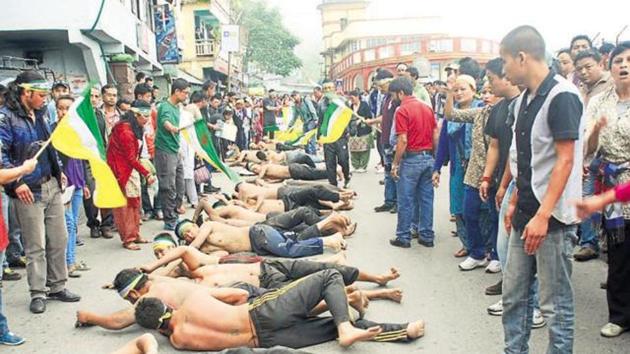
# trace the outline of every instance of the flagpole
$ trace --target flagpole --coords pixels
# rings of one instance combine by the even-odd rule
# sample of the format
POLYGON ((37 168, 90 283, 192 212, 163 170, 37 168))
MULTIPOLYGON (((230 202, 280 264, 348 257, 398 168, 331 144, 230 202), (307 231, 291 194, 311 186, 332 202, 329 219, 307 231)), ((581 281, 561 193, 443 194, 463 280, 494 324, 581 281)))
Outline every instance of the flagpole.
POLYGON ((52 141, 52 133, 51 136, 42 146, 38 151, 33 158, 36 159, 40 158, 39 157, 44 151, 52 141))

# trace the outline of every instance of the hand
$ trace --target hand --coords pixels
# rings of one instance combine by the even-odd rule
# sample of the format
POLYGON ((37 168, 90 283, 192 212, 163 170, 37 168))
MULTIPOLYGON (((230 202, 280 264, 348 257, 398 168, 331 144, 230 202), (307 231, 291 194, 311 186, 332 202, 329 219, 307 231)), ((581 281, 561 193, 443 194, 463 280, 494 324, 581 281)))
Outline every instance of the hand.
POLYGON ((62 186, 67 186, 68 182, 67 178, 64 173, 61 173, 61 182, 62 186))
POLYGON ((577 215, 581 220, 588 218, 592 214, 596 212, 601 211, 607 204, 603 195, 597 195, 577 201, 576 200, 575 204, 577 211, 577 215))
POLYGON ((547 235, 549 219, 539 214, 537 214, 529 221, 524 230, 521 238, 525 241, 524 248, 526 253, 530 255, 534 255, 544 240, 547 235))
POLYGON ((504 218, 504 223, 508 236, 511 234, 512 226, 512 220, 516 207, 517 206, 511 203, 510 203, 506 211, 504 218))
POLYGON ((398 180, 399 178, 399 166, 397 165, 392 165, 391 172, 390 171, 391 176, 394 180, 398 180))
POLYGON ((22 169, 22 175, 26 175, 32 173, 35 169, 38 162, 38 160, 34 158, 32 158, 24 161, 21 167, 22 169))
POLYGON ((506 193, 506 188, 502 187, 500 187, 497 191, 495 198, 495 201, 497 210, 500 210, 506 193))
POLYGON ((84 199, 90 199, 91 195, 90 191, 88 187, 84 187, 83 190, 83 195, 84 199))
POLYGON ((482 182, 479 188, 479 195, 481 199, 483 202, 487 202, 488 200, 489 181, 483 181, 482 182))
POLYGON ((19 200, 28 205, 34 203, 34 197, 28 185, 24 184, 20 186, 15 190, 19 200))
POLYGON ((155 270, 151 265, 143 265, 136 268, 141 272, 147 274, 149 274, 155 270))
POLYGON ((75 323, 75 328, 86 327, 94 326, 91 323, 90 325, 87 312, 81 311, 77 311, 76 315, 77 319, 75 323))
POLYGON ((432 178, 433 187, 436 188, 440 187, 439 186, 440 180, 440 173, 436 171, 436 172, 433 173, 432 178))
POLYGON ((457 77, 457 75, 453 74, 451 74, 447 79, 447 89, 448 91, 452 91, 455 85, 457 77))
POLYGON ((154 175, 149 175, 149 177, 147 179, 147 184, 150 185, 154 184, 156 181, 156 176, 154 175))

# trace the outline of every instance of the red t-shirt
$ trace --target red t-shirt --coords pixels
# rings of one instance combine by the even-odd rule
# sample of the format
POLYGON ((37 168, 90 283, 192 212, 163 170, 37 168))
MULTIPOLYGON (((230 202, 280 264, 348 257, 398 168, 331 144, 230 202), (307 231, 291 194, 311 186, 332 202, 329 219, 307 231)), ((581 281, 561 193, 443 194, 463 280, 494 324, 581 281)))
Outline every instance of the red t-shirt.
POLYGON ((414 97, 410 96, 403 99, 400 106, 396 112, 395 117, 395 126, 397 135, 406 133, 408 142, 407 147, 407 151, 412 151, 429 150, 433 149, 433 133, 437 126, 433 111, 429 106, 421 102, 414 97))

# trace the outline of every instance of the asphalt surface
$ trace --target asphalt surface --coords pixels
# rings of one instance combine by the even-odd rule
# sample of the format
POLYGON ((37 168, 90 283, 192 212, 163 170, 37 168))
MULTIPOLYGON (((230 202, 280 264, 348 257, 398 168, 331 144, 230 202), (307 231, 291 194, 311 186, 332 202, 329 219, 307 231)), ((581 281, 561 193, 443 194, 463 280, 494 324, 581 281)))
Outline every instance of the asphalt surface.
MULTIPOLYGON (((348 240, 348 263, 370 272, 386 272, 392 265, 399 269, 401 277, 388 285, 403 289, 404 296, 401 304, 381 300, 370 303, 366 318, 382 322, 405 322, 420 319, 426 320, 426 333, 423 338, 408 344, 374 343, 358 343, 349 349, 341 349, 334 341, 306 349, 313 353, 416 353, 498 353, 502 351, 503 335, 501 318, 489 316, 485 308, 501 298, 483 295, 484 288, 498 281, 500 275, 487 274, 481 269, 470 272, 460 272, 457 266, 459 261, 451 255, 460 247, 458 239, 450 236, 455 224, 449 222, 447 176, 443 177, 435 199, 435 215, 436 247, 429 249, 414 243, 411 249, 392 248, 387 241, 394 235, 397 215, 386 213, 374 214, 373 207, 382 203, 383 187, 377 183, 383 177, 371 167, 366 174, 354 174, 351 185, 359 194, 354 210, 346 213, 359 223, 356 234, 348 240)), ((46 314, 34 315, 28 311, 29 300, 26 280, 3 283, 4 314, 8 317, 11 330, 27 339, 24 345, 13 348, 5 347, 0 350, 4 353, 108 353, 146 331, 136 325, 118 332, 95 328, 74 329, 75 312, 81 308, 104 313, 118 310, 130 305, 113 291, 100 289, 103 284, 111 282, 119 269, 140 265, 152 259, 150 245, 143 245, 140 253, 124 250, 119 240, 90 239, 87 230, 84 226, 79 233, 87 245, 77 248, 77 259, 86 261, 92 269, 83 273, 81 278, 68 280, 67 288, 82 295, 81 302, 69 304, 49 301, 46 314)), ((607 322, 606 294, 598 285, 605 279, 606 269, 603 261, 596 260, 585 263, 575 263, 573 277, 576 305, 575 353, 630 353, 630 333, 615 339, 600 338, 599 328, 607 322)), ((546 349, 548 335, 546 327, 532 332, 530 353, 543 353, 546 349)), ((147 239, 161 229, 163 223, 149 220, 142 227, 142 234, 147 239)), ((160 353, 176 353, 165 338, 154 332, 160 344, 160 353)), ((218 185, 229 189, 228 182, 221 176, 217 176, 218 185)), ((372 285, 360 284, 360 288, 371 289, 372 285)), ((17 270, 24 276, 25 270, 17 270)))

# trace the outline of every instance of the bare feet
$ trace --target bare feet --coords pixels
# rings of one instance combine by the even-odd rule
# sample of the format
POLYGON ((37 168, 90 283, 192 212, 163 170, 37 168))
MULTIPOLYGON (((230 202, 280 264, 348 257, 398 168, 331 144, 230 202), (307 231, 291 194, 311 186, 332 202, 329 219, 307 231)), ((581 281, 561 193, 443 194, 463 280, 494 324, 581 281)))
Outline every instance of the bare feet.
POLYGON ((322 238, 323 244, 323 246, 331 249, 336 253, 346 249, 347 245, 341 233, 336 233, 334 235, 322 238))
POLYGON ((377 280, 377 283, 381 286, 385 286, 389 283, 388 282, 396 279, 400 277, 400 274, 397 268, 392 267, 389 274, 384 274, 379 276, 377 280))
POLYGON ((419 321, 409 323, 407 327, 407 336, 411 339, 415 339, 419 338, 423 336, 425 332, 425 324, 423 320, 417 320, 419 321))
POLYGON ((358 224, 359 223, 355 222, 345 229, 344 236, 349 236, 353 235, 356 231, 358 224))
POLYGON ((365 313, 365 309, 369 306, 369 299, 359 290, 351 292, 347 296, 349 305, 355 309, 359 314, 359 318, 363 318, 365 313))
POLYGON ((386 289, 384 294, 382 295, 386 298, 395 302, 399 303, 402 301, 403 293, 401 289, 396 288, 394 289, 386 289))
POLYGON ((356 342, 361 341, 366 341, 372 339, 383 331, 379 326, 368 328, 367 330, 359 329, 355 327, 349 322, 343 322, 338 327, 338 332, 339 336, 338 338, 339 344, 343 347, 348 347, 356 342))

